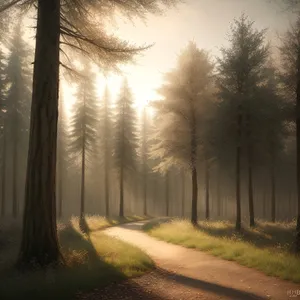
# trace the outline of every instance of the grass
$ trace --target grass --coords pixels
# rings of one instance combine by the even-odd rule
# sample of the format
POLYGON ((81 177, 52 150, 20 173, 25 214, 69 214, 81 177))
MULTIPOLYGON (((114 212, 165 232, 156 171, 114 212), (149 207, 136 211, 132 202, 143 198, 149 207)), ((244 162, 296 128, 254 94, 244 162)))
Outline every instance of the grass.
MULTIPOLYGON (((0 300, 21 299, 74 299, 77 294, 83 293, 108 284, 114 282, 142 274, 153 268, 153 262, 146 254, 139 249, 126 243, 109 236, 100 231, 94 232, 94 231, 108 227, 110 225, 119 224, 123 221, 120 219, 114 219, 106 220, 100 217, 90 216, 86 218, 86 223, 91 227, 89 233, 85 234, 80 231, 77 217, 73 218, 67 223, 59 223, 58 228, 59 238, 66 265, 62 268, 56 269, 50 268, 45 271, 39 270, 28 273, 21 273, 14 268, 14 264, 18 251, 20 239, 20 227, 18 223, 2 224, 0 235, 0 300)), ((124 218, 124 222, 134 221, 139 219, 137 216, 130 218, 124 218)))
POLYGON ((199 222, 198 228, 193 227, 188 220, 174 220, 158 224, 154 222, 150 222, 144 228, 150 235, 170 243, 176 244, 204 251, 216 256, 227 260, 234 261, 244 266, 251 267, 263 272, 268 275, 295 282, 300 284, 300 258, 295 256, 291 251, 294 238, 295 223, 278 223, 274 224, 266 222, 258 222, 256 229, 245 228, 241 233, 237 234, 232 223, 223 221, 209 222, 199 222))

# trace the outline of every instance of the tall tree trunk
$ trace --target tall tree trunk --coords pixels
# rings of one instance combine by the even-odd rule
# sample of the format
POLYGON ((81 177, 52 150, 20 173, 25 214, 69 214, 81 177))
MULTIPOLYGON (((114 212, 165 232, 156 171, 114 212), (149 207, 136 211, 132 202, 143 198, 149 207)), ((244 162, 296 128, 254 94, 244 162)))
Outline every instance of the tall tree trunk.
POLYGON ((274 222, 276 221, 276 194, 275 187, 276 189, 275 174, 275 161, 274 156, 272 153, 272 158, 270 174, 271 178, 271 221, 274 222))
POLYGON ((144 162, 143 173, 143 198, 144 202, 143 211, 144 216, 147 216, 148 215, 147 200, 147 171, 146 162, 144 162))
POLYGON ((124 174, 123 165, 121 166, 120 175, 120 196, 119 213, 119 217, 124 217, 124 185, 123 187, 124 181, 124 174))
POLYGON ((296 100, 296 138, 297 168, 297 222, 296 229, 297 231, 295 245, 295 249, 297 253, 300 253, 300 49, 298 46, 297 53, 297 79, 296 100))
POLYGON ((192 184, 192 199, 191 218, 191 222, 193 225, 197 225, 198 221, 198 209, 197 205, 198 199, 198 189, 197 158, 197 146, 196 125, 196 119, 194 111, 192 109, 191 113, 192 117, 191 128, 191 158, 190 156, 191 162, 192 184))
POLYGON ((206 208, 206 212, 205 217, 206 215, 206 220, 209 220, 210 218, 210 202, 209 204, 210 192, 209 194, 210 183, 209 164, 206 158, 205 165, 205 196, 206 208))
POLYGON ((106 217, 109 217, 110 213, 110 202, 109 185, 110 187, 109 180, 109 155, 107 147, 107 142, 106 140, 105 146, 104 165, 104 184, 105 202, 105 211, 106 217))
POLYGON ((59 149, 58 170, 58 176, 59 180, 58 185, 58 195, 59 199, 58 206, 58 217, 61 218, 62 218, 63 211, 62 213, 63 197, 63 176, 63 160, 62 155, 63 157, 62 150, 62 146, 60 145, 58 145, 59 149))
POLYGON ((34 68, 32 102, 29 146, 27 170, 22 238, 18 263, 24 267, 30 268, 33 262, 39 265, 44 266, 60 262, 62 258, 57 235, 56 216, 56 199, 55 194, 57 134, 58 106, 59 72, 59 48, 60 26, 60 0, 37 0, 38 9, 35 56, 34 68))
POLYGON ((267 217, 266 214, 266 191, 264 188, 263 195, 263 218, 265 221, 267 217))
POLYGON ((248 191, 249 211, 250 227, 254 227, 255 225, 254 210, 254 206, 253 187, 253 178, 252 174, 253 160, 253 151, 251 138, 250 125, 250 118, 248 115, 248 191))
POLYGON ((236 230, 239 231, 241 230, 241 202, 240 183, 240 172, 241 152, 241 142, 242 130, 241 132, 242 118, 241 106, 240 103, 238 107, 237 126, 237 136, 236 157, 236 230))
POLYGON ((7 132, 5 118, 4 116, 3 123, 3 127, 2 154, 2 169, 1 187, 1 216, 4 217, 6 213, 6 136, 7 132))
POLYGON ((170 203, 169 199, 170 201, 169 192, 170 178, 169 178, 170 176, 169 171, 167 171, 165 181, 166 179, 165 191, 165 195, 166 211, 166 216, 169 216, 169 201, 170 203))
MULTIPOLYGON (((13 153, 12 162, 13 163, 12 170, 12 208, 13 218, 17 219, 18 212, 18 208, 17 189, 17 176, 18 172, 17 168, 18 164, 18 155, 17 151, 18 145, 18 120, 17 122, 18 117, 16 115, 14 124, 12 124, 13 128, 13 144, 12 155, 13 153)), ((14 113, 17 114, 17 112, 14 113)))
POLYGON ((182 189, 181 202, 181 217, 184 218, 185 214, 185 173, 182 169, 181 174, 182 189))
POLYGON ((218 166, 217 181, 217 214, 219 218, 221 215, 221 210, 222 212, 221 205, 221 201, 220 186, 221 182, 220 184, 221 178, 220 169, 218 166))
POLYGON ((86 231, 85 216, 85 157, 85 130, 83 131, 83 135, 82 160, 81 169, 82 173, 81 178, 81 192, 80 211, 80 227, 84 232, 86 231))

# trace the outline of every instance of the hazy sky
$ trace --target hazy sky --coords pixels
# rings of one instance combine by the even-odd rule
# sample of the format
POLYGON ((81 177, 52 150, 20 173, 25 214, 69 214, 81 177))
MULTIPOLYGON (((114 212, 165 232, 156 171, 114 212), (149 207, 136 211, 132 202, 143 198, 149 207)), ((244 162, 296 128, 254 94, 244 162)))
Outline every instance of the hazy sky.
MULTIPOLYGON (((190 40, 194 40, 200 48, 204 48, 211 51, 212 56, 218 55, 219 48, 227 43, 227 35, 230 29, 230 25, 234 18, 238 18, 243 12, 248 15, 251 20, 255 21, 257 28, 269 28, 268 39, 276 40, 277 33, 283 32, 290 24, 291 16, 276 4, 276 0, 186 0, 186 4, 182 4, 176 9, 169 10, 163 17, 149 17, 147 25, 139 22, 133 26, 130 22, 120 24, 115 33, 121 37, 139 44, 150 43, 155 43, 154 47, 144 52, 142 57, 138 61, 138 65, 128 69, 128 75, 129 81, 136 95, 138 102, 143 102, 157 97, 155 90, 161 83, 162 74, 167 71, 175 65, 177 55, 181 50, 190 40)), ((118 80, 111 80, 111 88, 117 90, 118 80)))
MULTIPOLYGON (((120 21, 117 27, 113 30, 115 34, 138 45, 150 44, 155 43, 152 48, 144 52, 142 56, 138 59, 138 65, 126 68, 128 79, 136 98, 137 103, 140 107, 147 101, 158 97, 154 90, 162 83, 162 74, 175 66, 177 56, 190 40, 194 40, 199 48, 203 48, 210 51, 212 56, 218 55, 220 46, 226 46, 227 40, 227 35, 230 31, 230 25, 234 18, 239 18, 242 13, 248 15, 251 20, 255 22, 257 28, 269 28, 268 39, 272 40, 272 44, 276 43, 277 33, 283 33, 289 25, 291 20, 291 16, 275 3, 281 0, 185 0, 186 3, 166 12, 164 16, 150 16, 146 25, 139 21, 133 25, 129 22, 124 23, 120 21)), ((115 76, 110 76, 109 85, 114 98, 118 92, 121 79, 115 76)), ((99 91, 101 94, 105 81, 100 78, 98 82, 100 87, 99 91)), ((74 99, 71 94, 69 89, 66 94, 70 99, 70 105, 74 99)))

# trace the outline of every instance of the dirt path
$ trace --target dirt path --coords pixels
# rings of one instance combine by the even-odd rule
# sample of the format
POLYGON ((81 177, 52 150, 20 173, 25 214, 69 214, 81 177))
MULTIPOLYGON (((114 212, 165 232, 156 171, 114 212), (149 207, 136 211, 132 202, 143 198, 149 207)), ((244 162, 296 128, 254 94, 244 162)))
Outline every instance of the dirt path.
POLYGON ((89 299, 111 299, 115 300, 122 299, 142 299, 146 300, 165 299, 183 299, 187 300, 194 299, 235 299, 239 300, 258 299, 272 299, 276 300, 295 299, 300 299, 300 285, 294 284, 271 277, 269 277, 258 271, 241 266, 234 262, 226 261, 202 252, 170 244, 155 239, 142 232, 141 229, 145 222, 137 222, 107 229, 105 233, 137 246, 149 254, 158 266, 158 270, 135 279, 129 280, 125 283, 108 287, 99 294, 91 294, 89 299))

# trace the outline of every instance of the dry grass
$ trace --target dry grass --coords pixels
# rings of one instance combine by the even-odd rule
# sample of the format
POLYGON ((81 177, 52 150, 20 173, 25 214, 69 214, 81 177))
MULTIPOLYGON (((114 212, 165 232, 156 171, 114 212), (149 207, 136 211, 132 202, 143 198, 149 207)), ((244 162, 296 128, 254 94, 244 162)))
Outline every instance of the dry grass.
POLYGON ((235 261, 245 266, 257 269, 269 275, 300 283, 300 258, 292 254, 291 249, 294 238, 295 223, 278 223, 274 224, 266 222, 258 222, 256 229, 245 228, 241 233, 236 233, 233 223, 220 221, 214 222, 199 222, 198 228, 193 227, 187 220, 172 220, 166 223, 160 224, 150 223, 145 229, 150 235, 165 241, 176 244, 205 251, 213 255, 229 260, 235 261))
MULTIPOLYGON (((77 218, 73 218, 67 223, 58 223, 58 229, 60 242, 66 262, 66 266, 59 269, 52 269, 50 268, 46 271, 37 270, 29 273, 23 274, 15 270, 14 265, 18 251, 20 236, 20 227, 18 222, 7 222, 1 226, 0 241, 0 300, 21 299, 74 299, 76 294, 94 289, 115 281, 142 274, 153 267, 153 263, 151 259, 139 249, 121 241, 108 236, 100 231, 94 232, 97 229, 101 229, 107 227, 114 222, 96 216, 89 216, 86 221, 92 230, 86 235, 80 231, 77 218)), ((126 218, 125 221, 134 220, 138 219, 138 217, 126 218)), ((121 223, 119 218, 116 222, 121 223)))

